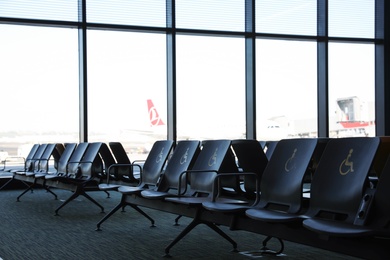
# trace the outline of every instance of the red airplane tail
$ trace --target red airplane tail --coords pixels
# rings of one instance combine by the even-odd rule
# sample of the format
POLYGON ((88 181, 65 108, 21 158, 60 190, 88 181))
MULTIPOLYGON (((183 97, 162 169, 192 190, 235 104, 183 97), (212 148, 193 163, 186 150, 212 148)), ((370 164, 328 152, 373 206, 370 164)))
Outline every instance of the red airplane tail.
POLYGON ((165 125, 165 123, 164 123, 159 115, 159 114, 151 99, 149 99, 147 100, 148 112, 151 126, 158 126, 165 125))

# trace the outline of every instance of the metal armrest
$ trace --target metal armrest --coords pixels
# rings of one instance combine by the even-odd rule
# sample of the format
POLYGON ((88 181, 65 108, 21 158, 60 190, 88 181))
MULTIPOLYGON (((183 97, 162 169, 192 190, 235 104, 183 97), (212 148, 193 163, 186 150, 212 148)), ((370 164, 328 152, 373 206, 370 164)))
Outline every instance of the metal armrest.
POLYGON ((259 178, 257 174, 253 172, 239 172, 235 173, 218 173, 214 180, 213 191, 212 198, 212 202, 215 202, 217 197, 219 197, 221 189, 222 188, 220 184, 220 179, 225 177, 238 176, 255 176, 256 182, 256 194, 255 192, 256 197, 255 201, 253 204, 254 206, 258 202, 260 198, 259 193, 260 195, 260 189, 259 185, 260 183, 259 178))
POLYGON ((26 165, 25 166, 26 159, 25 157, 15 156, 9 156, 11 157, 7 157, 3 162, 3 166, 2 170, 5 170, 7 161, 9 162, 13 159, 22 159, 23 161, 24 169, 26 165))
POLYGON ((134 167, 138 167, 140 170, 141 178, 142 176, 142 169, 141 165, 137 164, 134 164, 134 162, 130 164, 114 164, 110 165, 108 169, 107 170, 107 184, 109 184, 110 179, 110 175, 111 169, 122 167, 130 167, 131 169, 131 171, 132 175, 134 171, 134 167))
POLYGON ((186 176, 185 180, 186 182, 185 189, 182 193, 181 190, 183 176, 184 175, 187 175, 187 173, 197 173, 212 172, 218 174, 218 171, 214 170, 189 170, 185 171, 180 174, 178 188, 178 196, 180 196, 184 194, 187 190, 188 179, 187 176, 186 176))

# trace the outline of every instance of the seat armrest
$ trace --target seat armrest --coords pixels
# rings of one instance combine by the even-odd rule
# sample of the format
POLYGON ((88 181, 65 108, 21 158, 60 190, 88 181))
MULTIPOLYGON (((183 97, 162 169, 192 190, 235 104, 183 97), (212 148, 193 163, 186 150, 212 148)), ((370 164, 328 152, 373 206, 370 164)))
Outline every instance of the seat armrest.
POLYGON ((26 166, 25 164, 26 160, 25 157, 15 156, 10 156, 8 157, 2 162, 3 166, 2 170, 5 170, 7 162, 13 161, 17 159, 18 159, 23 161, 23 164, 24 168, 26 166))
POLYGON ((214 181, 212 198, 212 202, 215 202, 216 200, 219 196, 222 188, 220 184, 220 179, 233 176, 255 176, 256 182, 256 198, 254 203, 252 204, 255 205, 259 201, 260 195, 259 197, 260 191, 260 182, 259 178, 257 174, 253 172, 238 172, 236 173, 220 173, 215 177, 214 181))
POLYGON ((202 173, 209 172, 218 174, 218 171, 212 170, 189 170, 185 171, 180 174, 178 186, 178 195, 179 197, 183 195, 187 191, 187 187, 188 179, 186 175, 185 182, 186 180, 185 190, 183 191, 181 191, 182 183, 183 176, 188 174, 189 173, 202 173))
POLYGON ((130 167, 131 169, 131 173, 132 175, 134 171, 134 167, 138 167, 140 169, 141 179, 142 177, 142 169, 141 165, 137 164, 134 164, 134 162, 130 164, 114 164, 110 165, 108 169, 107 170, 107 178, 106 183, 109 184, 110 180, 110 174, 112 169, 122 167, 130 167))

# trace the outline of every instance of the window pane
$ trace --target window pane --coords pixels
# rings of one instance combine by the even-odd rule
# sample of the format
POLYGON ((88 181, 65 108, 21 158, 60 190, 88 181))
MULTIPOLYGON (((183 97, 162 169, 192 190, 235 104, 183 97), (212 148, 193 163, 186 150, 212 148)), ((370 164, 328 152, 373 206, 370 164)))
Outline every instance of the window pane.
POLYGON ((118 0, 114 1, 96 0, 91 1, 87 0, 87 18, 88 22, 97 23, 120 24, 128 25, 147 26, 165 27, 166 23, 166 16, 165 1, 157 0, 134 0, 130 1, 126 0, 118 0))
POLYGON ((288 137, 307 136, 317 137, 317 101, 316 42, 295 41, 263 40, 258 39, 256 43, 257 47, 257 53, 256 57, 257 63, 257 90, 256 94, 257 106, 257 135, 259 140, 277 140, 288 137))
POLYGON ((292 0, 286 1, 264 0, 256 0, 256 32, 263 33, 288 34, 301 35, 316 35, 317 31, 317 11, 316 0, 292 0))
POLYGON ((341 1, 337 0, 329 0, 329 36, 342 37, 351 37, 374 38, 375 34, 375 0, 345 0, 341 1))
POLYGON ((199 29, 212 30, 239 31, 245 31, 245 1, 237 0, 200 0, 196 1, 190 0, 180 0, 176 2, 176 22, 177 28, 199 29))
POLYGON ((92 30, 88 32, 88 72, 89 98, 88 102, 89 116, 89 140, 106 142, 119 141, 132 156, 132 160, 145 156, 151 146, 157 139, 167 139, 166 122, 166 70, 165 35, 158 34, 100 31, 92 30), (162 121, 157 121, 156 114, 148 109, 147 102, 148 98, 152 100, 162 121))
POLYGON ((68 21, 78 21, 78 0, 39 0, 41 1, 33 0, 2 0, 0 3, 0 17, 24 18, 31 19, 57 20, 68 21))
POLYGON ((233 38, 189 36, 177 35, 177 109, 178 139, 200 139, 241 138, 245 136, 245 86, 244 39, 233 38))
POLYGON ((374 60, 375 50, 373 44, 355 44, 329 43, 329 93, 330 137, 361 136, 375 136, 375 115, 374 111, 375 93, 375 67, 374 60))
POLYGON ((0 67, 1 75, 0 79, 2 118, 4 123, 0 129, 0 150, 8 151, 10 155, 26 155, 32 143, 57 142, 78 142, 78 99, 78 48, 77 43, 78 31, 73 29, 35 27, 6 25, 0 25, 0 33, 2 40, 2 48, 0 48, 0 67))

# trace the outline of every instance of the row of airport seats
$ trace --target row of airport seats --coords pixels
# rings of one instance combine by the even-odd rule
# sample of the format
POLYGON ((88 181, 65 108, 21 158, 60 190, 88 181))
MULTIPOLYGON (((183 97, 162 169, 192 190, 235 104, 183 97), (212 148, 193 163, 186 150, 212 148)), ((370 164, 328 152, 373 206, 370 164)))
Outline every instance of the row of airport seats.
POLYGON ((170 256, 170 249, 199 224, 204 224, 219 234, 232 245, 234 251, 238 251, 238 246, 234 239, 221 230, 219 226, 226 226, 233 230, 242 230, 267 235, 259 254, 282 254, 286 240, 354 256, 370 259, 384 258, 390 254, 389 239, 390 204, 389 200, 390 164, 388 160, 390 149, 390 137, 358 137, 334 139, 324 138, 287 139, 271 143, 267 147, 255 140, 232 140, 180 141, 176 144, 169 140, 157 141, 153 146, 146 160, 142 165, 130 161, 119 143, 90 143, 55 145, 52 155, 56 171, 49 172, 44 159, 32 161, 21 171, 13 171, 13 178, 30 184, 18 198, 38 184, 54 194, 52 187, 72 190, 72 195, 55 212, 80 195, 87 197, 104 211, 103 207, 86 193, 90 191, 119 191, 122 197, 116 206, 97 223, 97 230, 101 230, 101 225, 120 209, 130 206, 149 220, 154 227, 155 221, 140 208, 144 207, 175 214, 175 225, 183 215, 193 220, 165 249, 166 256, 170 256), (266 245, 272 237, 280 241, 280 248, 271 250, 266 245), (122 161, 118 151, 122 151, 122 161), (136 170, 140 175, 135 177, 136 170))
POLYGON ((10 176, 10 181, 18 180, 26 184, 26 188, 17 198, 17 202, 25 194, 29 191, 33 191, 34 187, 42 187, 52 194, 57 200, 57 196, 52 188, 66 189, 72 192, 71 196, 66 200, 55 210, 55 214, 58 215, 58 211, 71 201, 81 195, 85 197, 99 207, 103 213, 105 209, 87 193, 93 191, 101 191, 98 186, 109 177, 115 179, 122 184, 137 184, 139 180, 134 177, 135 173, 140 172, 141 166, 138 164, 131 164, 127 155, 121 144, 117 142, 110 143, 110 148, 107 144, 100 142, 89 143, 85 142, 80 144, 74 143, 37 144, 33 145, 28 155, 24 160, 23 166, 13 166, 7 167, 5 161, 3 168, 0 172, 3 176, 10 176), (114 164, 118 166, 115 168, 109 168, 114 164))
POLYGON ((388 229, 390 218, 390 208, 387 201, 390 169, 390 164, 387 159, 390 151, 389 137, 357 137, 336 139, 322 138, 288 139, 279 141, 269 159, 265 155, 259 142, 252 140, 234 140, 180 141, 173 151, 162 174, 156 176, 152 183, 142 184, 136 187, 118 186, 117 189, 123 196, 116 207, 98 222, 96 230, 101 230, 102 223, 118 210, 130 206, 148 218, 154 227, 154 220, 139 207, 146 207, 178 215, 175 224, 181 216, 191 217, 192 221, 165 249, 166 256, 170 256, 171 248, 199 224, 204 224, 219 234, 232 245, 234 251, 238 251, 236 241, 220 229, 221 224, 233 230, 244 230, 266 235, 260 254, 282 254, 284 247, 283 239, 294 242, 368 259, 386 258, 390 252, 389 243, 390 233, 388 229), (266 244, 272 237, 280 241, 280 249, 269 249, 266 244))

